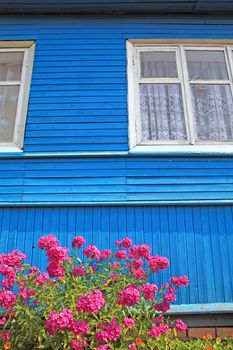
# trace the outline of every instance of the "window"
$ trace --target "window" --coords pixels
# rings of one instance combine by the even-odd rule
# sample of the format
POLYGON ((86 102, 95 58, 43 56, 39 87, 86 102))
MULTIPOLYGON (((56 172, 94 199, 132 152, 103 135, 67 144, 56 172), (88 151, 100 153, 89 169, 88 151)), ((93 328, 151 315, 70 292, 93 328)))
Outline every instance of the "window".
POLYGON ((29 41, 25 42, 0 42, 0 151, 16 151, 22 149, 23 146, 24 134, 26 119, 29 91, 31 76, 34 51, 34 42, 29 41))
POLYGON ((166 45, 145 45, 128 43, 129 109, 130 147, 141 146, 183 146, 188 145, 199 146, 219 144, 228 145, 233 143, 233 45, 194 45, 188 44, 166 45))

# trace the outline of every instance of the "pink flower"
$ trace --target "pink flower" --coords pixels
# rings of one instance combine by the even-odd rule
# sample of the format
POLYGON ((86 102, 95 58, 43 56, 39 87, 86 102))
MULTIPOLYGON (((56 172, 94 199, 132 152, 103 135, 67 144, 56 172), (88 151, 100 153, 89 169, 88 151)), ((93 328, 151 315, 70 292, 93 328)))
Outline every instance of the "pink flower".
POLYGON ((85 248, 83 254, 87 257, 91 259, 95 259, 99 260, 100 258, 100 252, 96 246, 91 244, 85 248))
POLYGON ((78 298, 77 305, 76 304, 77 311, 87 313, 89 314, 94 313, 98 313, 99 310, 104 306, 105 302, 105 300, 101 291, 96 289, 96 290, 89 292, 88 292, 78 298))
POLYGON ((82 349, 88 346, 88 345, 87 341, 84 339, 80 337, 77 339, 73 339, 70 343, 69 345, 72 349, 77 350, 84 350, 82 349))
POLYGON ((10 332, 6 331, 3 331, 1 335, 2 339, 5 340, 10 340, 11 336, 10 332))
POLYGON ((172 284, 178 287, 185 286, 189 285, 189 278, 188 280, 187 276, 183 275, 185 276, 176 277, 172 277, 170 280, 172 284))
POLYGON ((130 249, 129 256, 131 258, 137 259, 141 257, 144 257, 145 259, 149 259, 151 249, 149 245, 143 244, 141 246, 135 245, 130 249))
POLYGON ((75 236, 72 242, 72 247, 74 247, 78 249, 79 249, 84 245, 86 241, 85 240, 82 236, 75 236))
POLYGON ((98 350, 110 350, 113 348, 110 348, 108 344, 104 344, 106 345, 101 346, 95 349, 98 350))
POLYGON ((122 265, 118 262, 113 262, 115 263, 110 263, 110 267, 114 269, 119 269, 121 266, 122 265))
POLYGON ((171 303, 176 300, 176 295, 172 293, 166 293, 165 291, 164 296, 164 300, 165 300, 171 303))
POLYGON ((105 250, 102 250, 100 253, 100 260, 107 259, 111 258, 112 253, 113 252, 109 249, 105 250))
POLYGON ((22 297, 23 301, 26 302, 31 296, 35 295, 35 294, 34 290, 31 290, 27 288, 20 288, 18 294, 18 295, 22 297))
POLYGON ((127 257, 127 253, 123 250, 118 250, 115 254, 114 256, 119 259, 126 259, 127 257))
POLYGON ((156 324, 152 324, 151 330, 148 333, 148 335, 149 337, 158 338, 161 334, 169 332, 169 330, 170 330, 168 325, 166 324, 162 324, 159 326, 154 325, 156 324))
POLYGON ((159 270, 166 270, 169 264, 169 260, 165 257, 161 257, 157 255, 155 256, 151 256, 149 259, 148 266, 150 267, 151 271, 152 272, 156 272, 157 274, 159 270))
POLYGON ((72 325, 69 330, 76 335, 82 335, 86 333, 89 333, 90 331, 90 327, 88 323, 84 321, 73 321, 72 325))
POLYGON ((7 317, 2 317, 4 318, 0 319, 0 325, 4 325, 7 319, 5 318, 7 317))
POLYGON ((45 284, 49 281, 49 275, 46 273, 41 273, 41 274, 37 276, 34 280, 34 283, 41 286, 45 284))
POLYGON ((156 310, 163 313, 169 310, 170 309, 170 305, 167 301, 163 300, 162 303, 158 304, 155 304, 154 306, 155 310, 156 310))
POLYGON ((11 309, 16 302, 16 297, 14 293, 10 291, 3 291, 5 292, 0 291, 0 306, 7 309, 11 309))
POLYGON ((68 309, 64 309, 60 314, 52 311, 46 321, 45 326, 46 330, 53 336, 56 332, 56 331, 61 330, 72 327, 72 326, 74 322, 74 318, 72 312, 72 310, 68 309))
POLYGON ((48 268, 46 268, 48 272, 50 277, 63 277, 63 276, 65 273, 65 271, 63 267, 62 267, 58 264, 54 262, 52 262, 46 267, 48 268))
POLYGON ((127 237, 122 240, 120 241, 115 241, 115 245, 118 245, 120 247, 124 247, 126 249, 130 248, 130 247, 132 244, 132 240, 129 238, 127 237))
POLYGON ((59 242, 55 235, 50 234, 46 236, 42 236, 39 240, 38 243, 38 247, 43 250, 47 250, 53 247, 58 245, 59 242))
POLYGON ((86 274, 85 270, 83 266, 79 266, 77 267, 72 270, 72 274, 75 276, 84 276, 86 274))
POLYGON ((131 328, 135 327, 135 323, 134 319, 130 318, 125 318, 122 320, 122 324, 127 328, 131 328))
POLYGON ((35 267, 36 266, 31 266, 29 270, 29 274, 35 274, 40 273, 40 272, 39 268, 35 267))
POLYGON ((122 330, 120 326, 116 323, 116 319, 114 317, 109 324, 108 326, 104 327, 101 331, 96 333, 95 337, 97 341, 101 344, 103 344, 108 341, 115 341, 120 337, 122 330))
POLYGON ((155 318, 154 317, 154 322, 159 323, 163 322, 164 318, 164 317, 165 316, 161 315, 159 316, 155 318))
POLYGON ((147 274, 146 273, 143 269, 144 268, 140 268, 136 269, 132 269, 131 272, 134 276, 136 279, 137 280, 145 279, 147 278, 147 274))
POLYGON ((129 350, 137 350, 136 343, 134 342, 130 344, 129 345, 129 350))
POLYGON ((0 257, 0 264, 4 264, 11 267, 15 267, 16 268, 20 266, 22 262, 22 260, 26 259, 26 255, 23 253, 17 250, 15 250, 8 254, 1 254, 0 257))
POLYGON ((120 291, 117 300, 118 304, 124 306, 132 306, 137 303, 140 299, 140 295, 139 290, 132 286, 130 286, 125 289, 120 291))
POLYGON ((54 262, 58 264, 63 262, 68 259, 68 248, 66 248, 59 246, 54 246, 48 249, 47 248, 47 252, 48 258, 50 262, 54 262))
POLYGON ((140 287, 140 289, 143 293, 145 297, 146 300, 150 301, 155 299, 155 294, 157 293, 158 289, 158 287, 154 284, 147 283, 145 284, 144 285, 140 287))
POLYGON ((132 261, 132 266, 136 269, 140 268, 140 266, 141 268, 143 264, 143 260, 140 258, 141 259, 136 259, 132 261))
POLYGON ((177 319, 176 321, 175 328, 176 330, 185 331, 187 330, 187 326, 181 319, 177 319))

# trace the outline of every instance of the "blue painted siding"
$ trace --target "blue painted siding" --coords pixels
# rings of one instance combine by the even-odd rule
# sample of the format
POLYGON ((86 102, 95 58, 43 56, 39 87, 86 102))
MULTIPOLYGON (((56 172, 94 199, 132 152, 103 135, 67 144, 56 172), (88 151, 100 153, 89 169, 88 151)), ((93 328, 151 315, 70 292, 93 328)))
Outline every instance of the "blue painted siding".
POLYGON ((66 207, 56 208, 52 207, 44 208, 7 208, 0 210, 0 251, 9 251, 16 248, 27 252, 29 262, 40 266, 43 270, 46 265, 45 256, 37 248, 37 242, 39 237, 44 234, 53 233, 57 235, 63 245, 70 243, 74 234, 84 234, 88 242, 95 244, 102 248, 113 247, 114 241, 127 235, 131 237, 139 244, 146 242, 152 245, 154 254, 158 253, 169 257, 171 261, 170 269, 155 281, 160 283, 172 275, 187 274, 191 281, 190 288, 184 289, 179 292, 178 304, 219 303, 228 303, 233 302, 233 282, 231 278, 233 271, 233 256, 232 252, 233 240, 233 208, 228 206, 197 207, 171 206, 169 207, 98 207, 78 208, 66 207))
POLYGON ((227 18, 187 17, 126 16, 112 16, 48 17, 12 17, 0 17, 0 40, 36 40, 36 49, 24 148, 25 152, 46 152, 77 151, 83 152, 108 151, 128 151, 127 88, 126 65, 126 40, 131 38, 178 38, 233 39, 233 18, 227 18))
POLYGON ((230 203, 233 198, 233 165, 232 158, 181 158, 162 157, 158 158, 152 157, 110 157, 69 158, 11 159, 1 160, 0 193, 0 205, 24 205, 73 204, 104 203, 113 202, 125 204, 136 203, 190 203, 194 201, 200 203, 224 201, 230 203))

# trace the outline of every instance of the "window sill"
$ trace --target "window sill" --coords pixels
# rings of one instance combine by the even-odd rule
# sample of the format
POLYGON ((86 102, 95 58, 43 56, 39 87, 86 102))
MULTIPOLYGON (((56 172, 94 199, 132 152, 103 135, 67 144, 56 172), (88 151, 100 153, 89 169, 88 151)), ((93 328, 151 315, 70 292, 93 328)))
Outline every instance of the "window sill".
POLYGON ((155 155, 184 156, 219 156, 217 155, 228 156, 226 155, 233 156, 233 144, 224 145, 220 144, 210 145, 155 145, 137 145, 128 152, 133 155, 139 154, 140 155, 146 154, 150 155, 155 155))
POLYGON ((0 153, 21 153, 24 151, 17 146, 18 145, 12 144, 3 144, 1 145, 0 146, 0 153))

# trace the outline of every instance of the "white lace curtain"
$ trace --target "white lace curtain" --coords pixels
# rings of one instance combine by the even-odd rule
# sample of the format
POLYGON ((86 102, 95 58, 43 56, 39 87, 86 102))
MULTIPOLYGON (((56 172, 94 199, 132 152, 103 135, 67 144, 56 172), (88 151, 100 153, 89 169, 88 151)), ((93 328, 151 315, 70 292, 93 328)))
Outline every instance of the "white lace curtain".
MULTIPOLYGON (((146 84, 142 83, 140 87, 141 128, 142 141, 155 140, 167 141, 172 140, 183 141, 187 140, 187 134, 184 115, 183 103, 180 84, 151 84, 146 84)), ((232 93, 229 85, 206 85, 196 84, 191 85, 195 135, 197 141, 222 141, 233 140, 233 110, 232 93)), ((166 62, 154 62, 146 61, 141 66, 142 76, 153 76, 153 72, 162 71, 167 71, 169 67, 166 62)), ((215 63, 215 76, 218 69, 221 73, 221 69, 222 62, 215 63)), ((200 71, 200 67, 196 67, 197 71, 200 71)), ((194 64, 192 67, 195 70, 194 64)))

